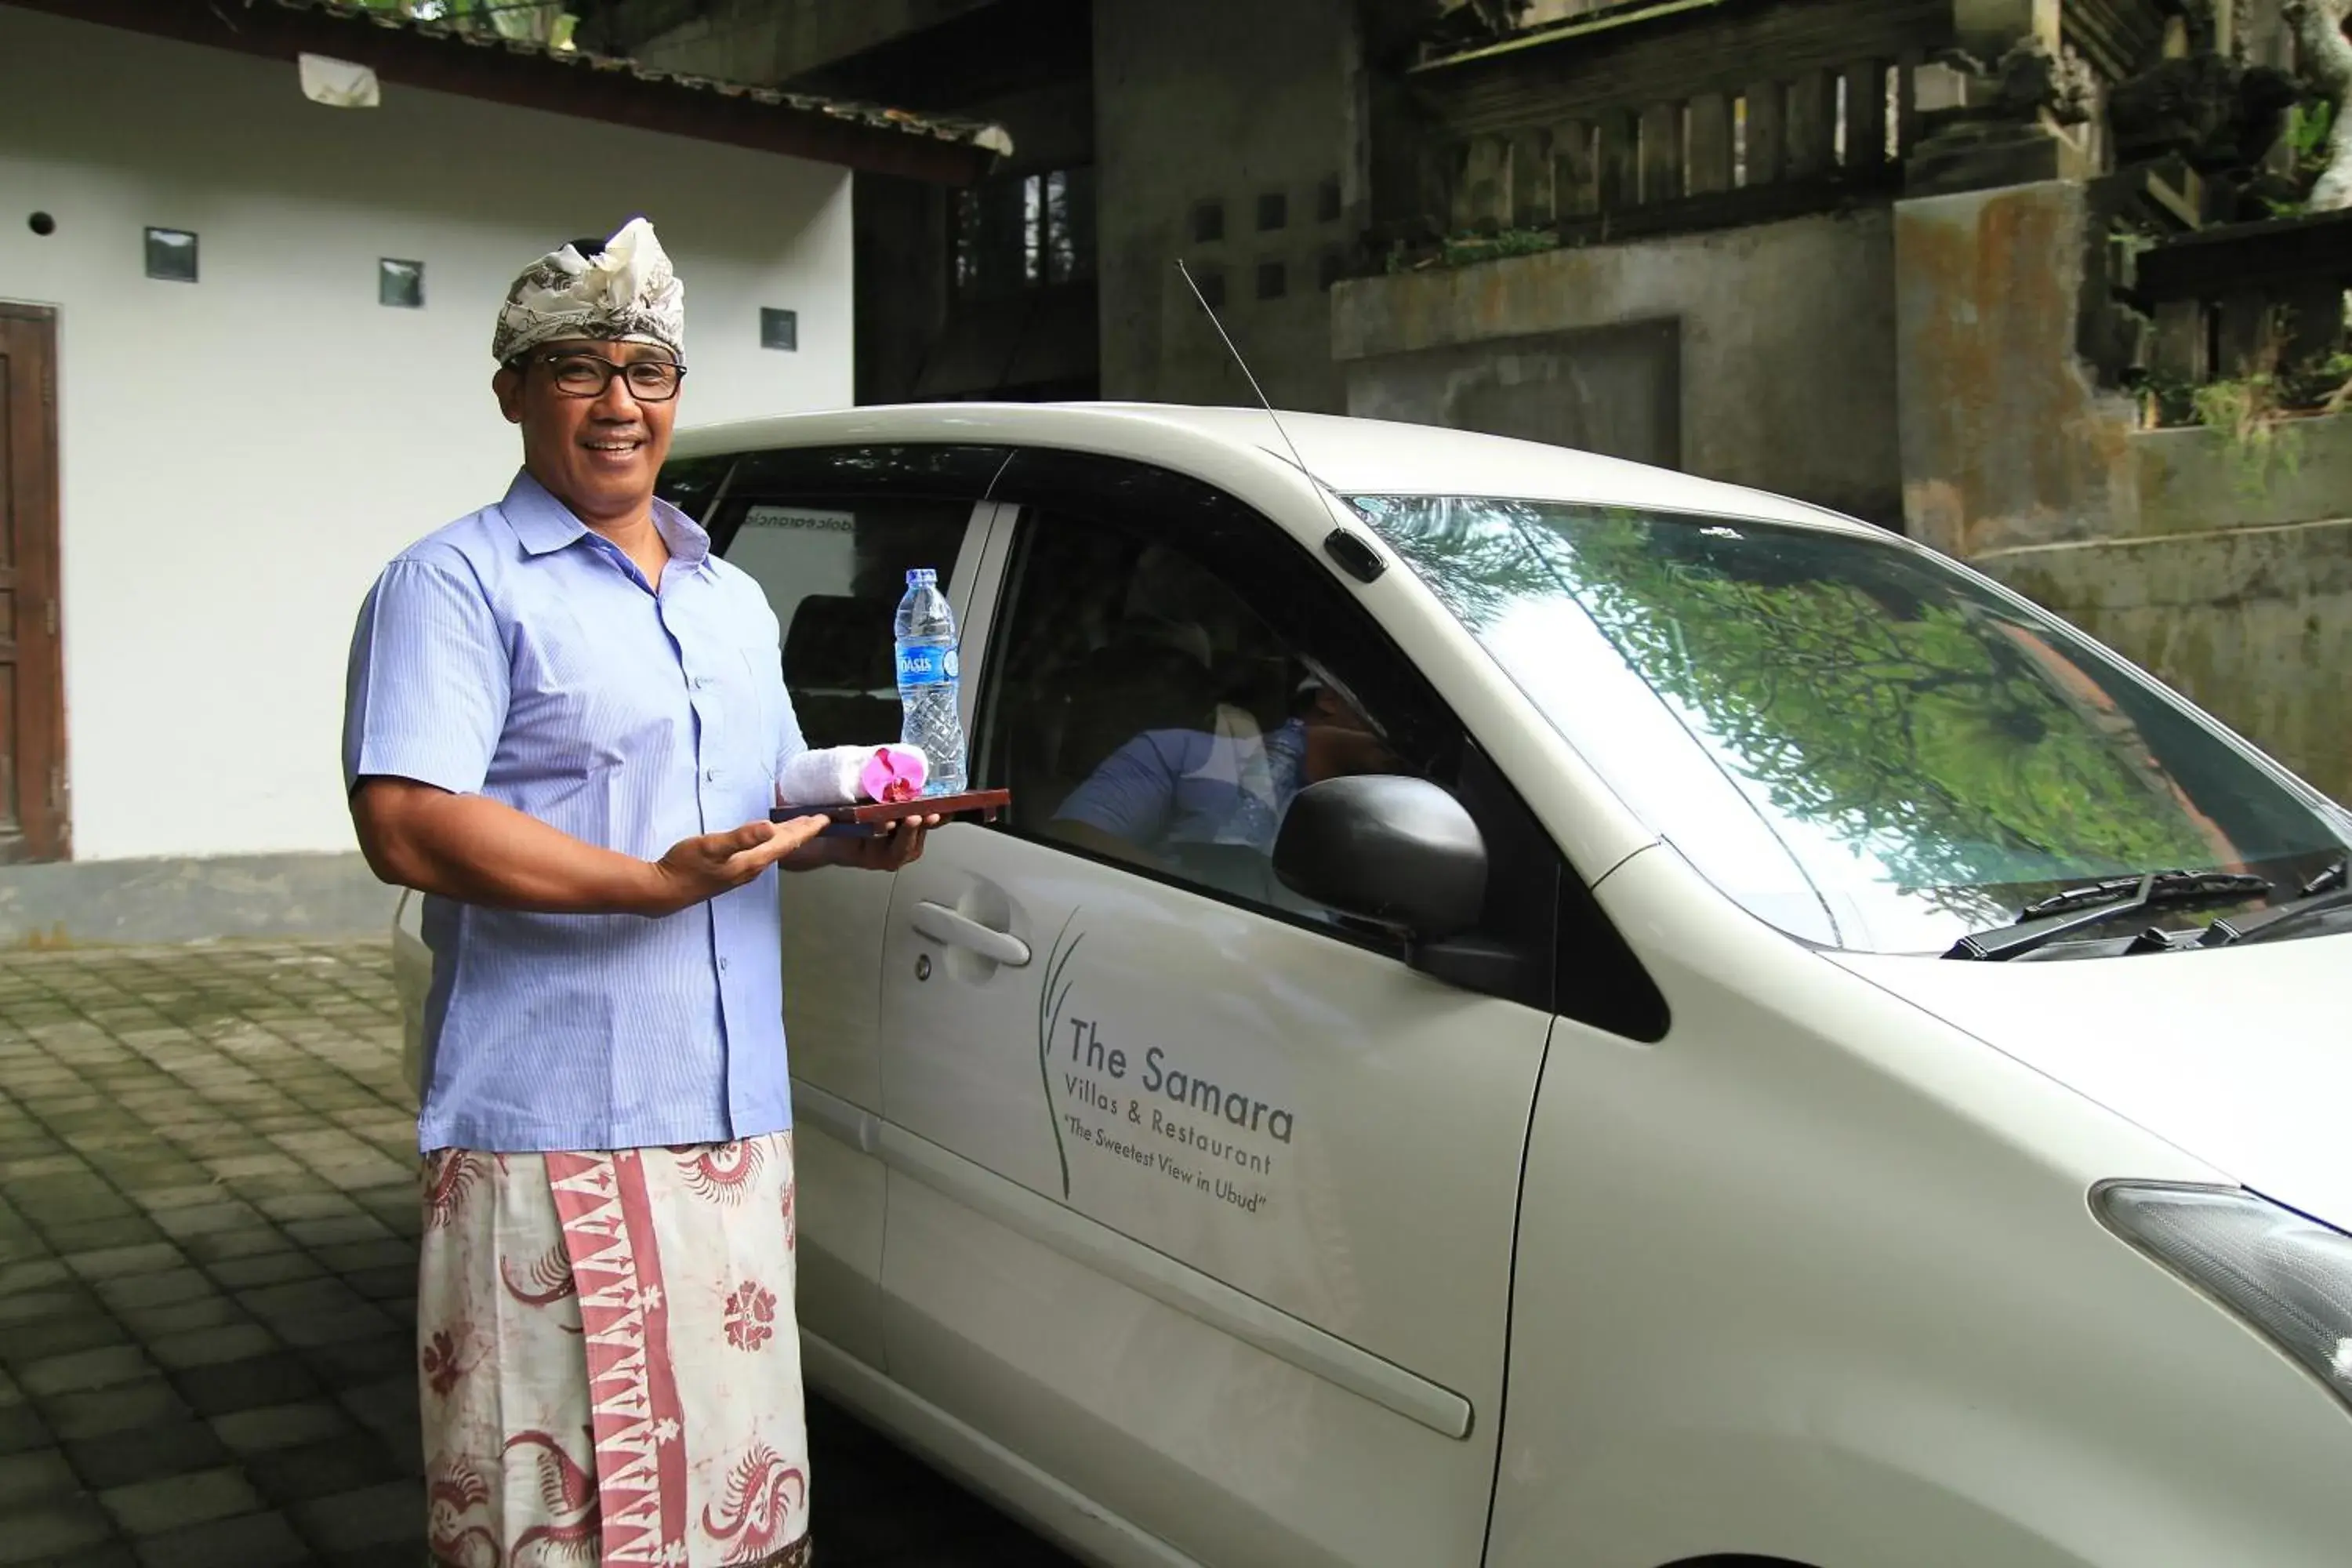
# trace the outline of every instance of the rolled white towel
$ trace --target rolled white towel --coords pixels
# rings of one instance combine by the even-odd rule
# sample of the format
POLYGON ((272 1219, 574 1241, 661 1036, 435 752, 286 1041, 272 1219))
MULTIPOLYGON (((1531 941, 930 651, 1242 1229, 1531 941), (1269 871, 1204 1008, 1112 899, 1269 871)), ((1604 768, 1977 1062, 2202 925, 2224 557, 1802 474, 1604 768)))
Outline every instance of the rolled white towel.
MULTIPOLYGON (((851 805, 873 798, 864 780, 877 752, 910 753, 911 760, 919 764, 920 753, 895 743, 883 746, 851 746, 805 751, 788 760, 778 781, 780 807, 822 807, 851 805)), ((919 784, 923 771, 918 764, 912 771, 919 784)), ((908 759, 901 759, 898 771, 906 773, 908 759)))
POLYGON ((779 782, 780 806, 828 806, 852 805, 857 801, 859 773, 875 748, 853 746, 805 751, 792 757, 783 767, 779 782))

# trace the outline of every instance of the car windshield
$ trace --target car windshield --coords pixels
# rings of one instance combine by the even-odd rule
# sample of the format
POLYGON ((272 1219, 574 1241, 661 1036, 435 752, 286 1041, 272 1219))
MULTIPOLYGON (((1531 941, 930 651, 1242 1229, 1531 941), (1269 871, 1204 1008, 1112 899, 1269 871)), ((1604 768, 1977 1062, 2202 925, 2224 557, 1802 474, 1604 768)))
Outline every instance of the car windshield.
POLYGON ((1647 824, 1744 908, 1793 935, 1831 947, 1885 952, 1941 952, 1964 935, 2016 920, 2025 905, 2090 880, 2175 869, 2251 871, 2277 882, 2280 899, 2345 852, 2345 830, 2323 798, 2275 773, 2225 734, 2058 622, 1928 552, 1890 538, 1740 520, 1481 498, 1361 496, 1351 504, 1478 639, 1544 715, 1647 824))

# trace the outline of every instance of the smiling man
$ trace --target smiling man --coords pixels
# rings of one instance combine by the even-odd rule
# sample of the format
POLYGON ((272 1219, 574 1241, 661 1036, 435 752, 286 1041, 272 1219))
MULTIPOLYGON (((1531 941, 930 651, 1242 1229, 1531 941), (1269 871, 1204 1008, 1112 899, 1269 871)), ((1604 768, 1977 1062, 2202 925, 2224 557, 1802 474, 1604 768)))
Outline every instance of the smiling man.
POLYGON ((770 824, 782 763, 803 746, 782 678, 778 621, 753 581, 711 554, 707 534, 654 494, 683 384, 683 288, 642 218, 603 243, 573 242, 531 266, 514 285, 496 327, 494 393, 522 437, 523 468, 502 500, 413 545, 387 566, 361 612, 350 667, 343 764, 359 841, 380 877, 422 891, 433 966, 420 1135, 425 1209, 417 1328, 432 1554, 451 1566, 546 1560, 798 1565, 808 1558, 808 1473, 793 1300, 793 1182, 775 871, 845 864, 890 871, 920 852, 922 828, 870 839, 817 838, 822 818, 770 824))

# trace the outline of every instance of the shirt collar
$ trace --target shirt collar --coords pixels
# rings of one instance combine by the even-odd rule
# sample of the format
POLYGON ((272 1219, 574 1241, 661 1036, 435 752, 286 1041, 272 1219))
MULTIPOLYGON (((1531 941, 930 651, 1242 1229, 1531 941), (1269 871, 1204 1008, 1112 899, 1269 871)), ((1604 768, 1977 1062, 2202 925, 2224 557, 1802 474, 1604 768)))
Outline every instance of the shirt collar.
MULTIPOLYGON (((591 532, 569 509, 526 470, 519 470, 499 507, 524 549, 534 557, 551 553, 577 542, 591 532)), ((710 571, 710 536, 673 504, 656 497, 652 504, 653 521, 670 553, 673 563, 706 575, 710 571)))

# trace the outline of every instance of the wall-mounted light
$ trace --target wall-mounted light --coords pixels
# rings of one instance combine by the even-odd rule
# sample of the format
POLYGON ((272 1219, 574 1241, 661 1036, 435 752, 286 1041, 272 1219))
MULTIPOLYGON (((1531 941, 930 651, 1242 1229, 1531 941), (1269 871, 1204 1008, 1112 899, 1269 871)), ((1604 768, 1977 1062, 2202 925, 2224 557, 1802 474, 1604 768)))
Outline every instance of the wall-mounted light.
POLYGON ((761 308, 760 311, 760 340, 762 348, 792 352, 797 351, 797 312, 787 309, 761 308))
POLYGON ((425 302, 425 264, 420 261, 382 258, 379 263, 379 303, 388 308, 422 309, 425 302))
POLYGON ((144 229, 145 274, 154 279, 192 283, 198 281, 198 237, 194 232, 149 226, 144 229))

